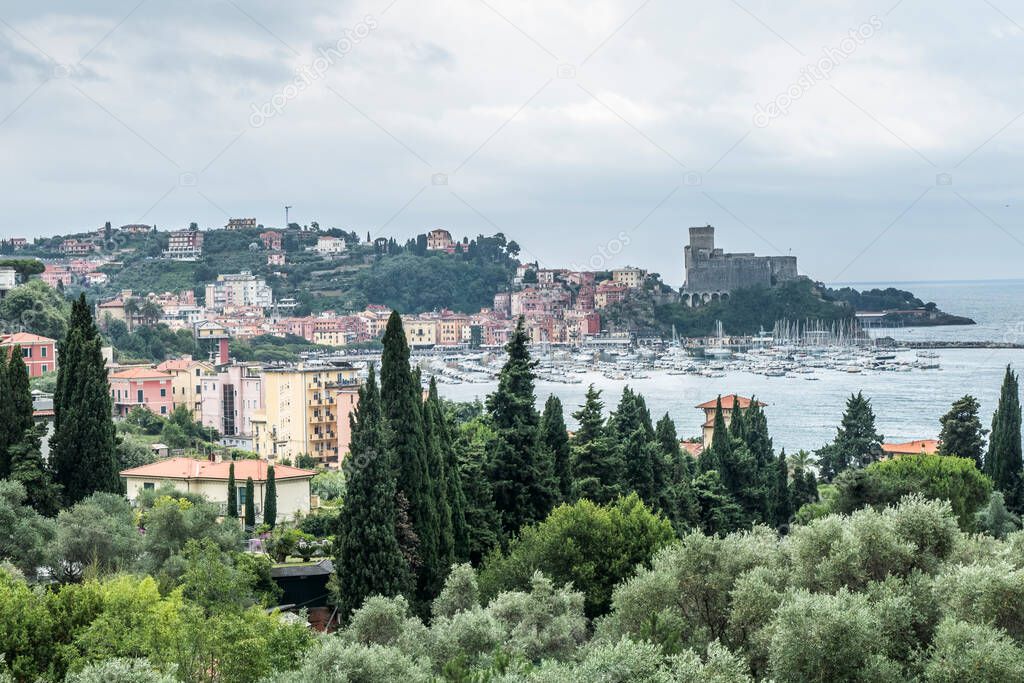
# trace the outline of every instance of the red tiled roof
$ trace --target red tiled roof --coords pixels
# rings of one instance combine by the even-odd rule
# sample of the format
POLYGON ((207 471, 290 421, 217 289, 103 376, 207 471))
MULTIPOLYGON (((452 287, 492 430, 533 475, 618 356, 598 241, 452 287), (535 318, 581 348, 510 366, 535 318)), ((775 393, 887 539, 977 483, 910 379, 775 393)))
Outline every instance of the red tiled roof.
POLYGON ((882 451, 891 454, 916 454, 920 453, 927 454, 936 454, 938 449, 938 440, 930 439, 924 439, 901 443, 889 443, 881 445, 882 451))
MULTIPOLYGON (((751 405, 751 399, 734 394, 721 396, 722 409, 732 409, 736 401, 738 400, 740 408, 745 410, 751 405)), ((697 409, 714 409, 716 406, 717 398, 695 406, 697 409)), ((758 401, 759 406, 767 406, 764 402, 758 401)))
POLYGON ((135 367, 130 369, 114 373, 109 376, 110 379, 172 379, 169 374, 150 368, 135 367))
MULTIPOLYGON (((121 471, 122 476, 133 477, 179 479, 211 479, 227 481, 230 467, 232 461, 213 462, 182 457, 176 457, 121 471)), ((244 482, 249 476, 255 481, 266 481, 268 462, 263 460, 247 460, 234 460, 236 481, 244 482)), ((312 477, 317 472, 283 465, 274 465, 275 480, 312 477)))
POLYGON ((34 334, 22 332, 18 332, 5 336, 0 341, 3 345, 27 344, 50 343, 56 343, 56 340, 42 336, 34 334))
POLYGON ((695 457, 699 456, 703 449, 702 443, 698 442, 681 442, 681 446, 684 451, 695 457))
POLYGON ((159 371, 186 370, 191 368, 196 361, 190 358, 179 358, 166 360, 157 365, 155 369, 159 371))

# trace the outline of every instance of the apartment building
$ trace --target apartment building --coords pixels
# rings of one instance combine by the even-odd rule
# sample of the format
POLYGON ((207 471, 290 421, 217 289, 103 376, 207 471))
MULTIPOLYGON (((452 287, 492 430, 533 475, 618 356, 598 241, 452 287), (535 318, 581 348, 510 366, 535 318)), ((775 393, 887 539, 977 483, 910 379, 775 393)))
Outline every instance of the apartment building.
POLYGON ((0 347, 5 353, 10 354, 15 346, 19 347, 23 361, 27 367, 30 377, 38 377, 48 372, 57 371, 56 340, 38 335, 24 332, 18 332, 0 338, 0 347))
POLYGON ((205 304, 207 309, 220 310, 233 307, 253 307, 266 308, 273 305, 273 296, 271 288, 264 279, 253 275, 250 271, 243 271, 236 274, 218 274, 216 282, 206 285, 205 289, 206 299, 205 304))
POLYGON ((171 232, 169 236, 168 247, 163 253, 164 259, 183 261, 196 261, 201 257, 204 237, 203 233, 193 226, 187 229, 171 232))
POLYGON ((114 414, 119 417, 126 417, 134 407, 143 407, 158 415, 166 416, 170 414, 174 406, 172 390, 172 375, 150 368, 137 367, 111 373, 108 378, 114 414))
POLYGON ((222 443, 247 450, 256 450, 253 421, 263 410, 263 385, 262 366, 257 363, 237 363, 221 367, 215 372, 204 373, 200 378, 200 421, 204 426, 216 429, 222 436, 222 443))
POLYGON ((183 357, 164 361, 156 366, 155 370, 166 373, 171 376, 171 396, 174 406, 185 405, 191 413, 194 420, 201 421, 202 411, 202 377, 213 373, 213 366, 209 363, 195 360, 190 357, 183 357))

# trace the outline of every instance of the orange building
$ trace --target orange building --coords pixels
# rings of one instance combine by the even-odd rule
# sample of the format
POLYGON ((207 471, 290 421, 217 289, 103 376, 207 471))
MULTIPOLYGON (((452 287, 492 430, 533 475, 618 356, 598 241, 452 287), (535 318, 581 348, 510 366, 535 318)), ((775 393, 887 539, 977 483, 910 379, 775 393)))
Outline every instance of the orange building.
POLYGON ((904 455, 918 455, 922 454, 933 455, 937 454, 939 442, 933 439, 922 439, 901 443, 885 443, 880 446, 883 452, 883 458, 889 458, 904 455))

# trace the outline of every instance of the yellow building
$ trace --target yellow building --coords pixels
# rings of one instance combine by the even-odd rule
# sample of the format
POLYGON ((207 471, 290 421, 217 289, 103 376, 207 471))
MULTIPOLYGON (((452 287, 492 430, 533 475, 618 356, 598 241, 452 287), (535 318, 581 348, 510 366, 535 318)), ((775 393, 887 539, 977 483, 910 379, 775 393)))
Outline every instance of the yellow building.
POLYGON ((421 320, 410 318, 403 318, 403 326, 406 334, 407 342, 410 347, 420 347, 433 346, 438 343, 437 339, 438 323, 436 320, 421 320))
POLYGON ((437 322, 437 344, 444 346, 449 346, 461 344, 467 341, 469 336, 468 331, 470 323, 468 316, 450 316, 441 318, 437 322))
MULTIPOLYGON (((749 409, 752 403, 752 399, 735 394, 731 394, 694 406, 705 412, 705 421, 702 427, 702 444, 705 449, 710 448, 713 440, 715 413, 720 399, 723 418, 726 427, 730 427, 734 410, 738 409, 744 412, 749 409)), ((758 401, 758 406, 765 407, 765 403, 758 401)))
POLYGON ((633 267, 626 267, 612 270, 612 281, 620 283, 630 288, 640 288, 646 275, 646 271, 633 267))
POLYGON ((332 330, 315 330, 313 334, 313 342, 316 344, 330 346, 346 346, 348 342, 349 333, 345 331, 336 329, 332 330))
POLYGON ((326 466, 337 467, 339 463, 339 418, 337 405, 339 394, 351 392, 358 384, 356 370, 350 363, 337 361, 299 364, 282 368, 266 368, 263 373, 264 410, 253 415, 252 424, 255 450, 260 456, 273 460, 288 458, 294 462, 301 453, 310 455, 326 466))
POLYGON ((202 420, 202 395, 201 378, 205 375, 213 374, 213 366, 208 363, 194 360, 190 357, 185 357, 165 361, 156 366, 156 370, 170 374, 172 378, 172 401, 174 406, 185 405, 191 412, 193 417, 197 422, 202 420))

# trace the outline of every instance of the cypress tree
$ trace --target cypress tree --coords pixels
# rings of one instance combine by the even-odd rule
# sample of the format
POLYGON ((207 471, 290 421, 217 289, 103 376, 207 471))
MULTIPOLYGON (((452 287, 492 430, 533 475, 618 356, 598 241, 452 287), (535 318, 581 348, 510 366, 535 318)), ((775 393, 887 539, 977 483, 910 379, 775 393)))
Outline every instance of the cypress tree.
POLYGON ((62 487, 64 505, 72 505, 96 491, 122 492, 115 452, 116 434, 112 419, 112 406, 100 339, 83 294, 72 306, 71 324, 63 342, 54 403, 55 426, 50 445, 50 460, 55 482, 62 487))
POLYGON ((235 475, 235 466, 233 461, 229 466, 227 501, 227 506, 226 517, 237 520, 239 516, 238 513, 237 490, 235 475))
POLYGON ((496 508, 500 514, 503 531, 507 538, 524 526, 543 520, 554 505, 557 494, 538 454, 540 418, 535 406, 533 363, 527 347, 528 339, 523 320, 521 316, 506 348, 508 358, 500 373, 497 390, 486 398, 486 406, 496 432, 490 448, 489 475, 496 508))
POLYGON ((953 403, 949 411, 940 418, 941 429, 939 439, 938 454, 943 455, 971 458, 980 470, 984 468, 984 438, 987 431, 983 429, 979 416, 979 403, 972 395, 965 395, 953 403))
POLYGON ((431 378, 427 399, 422 406, 424 413, 424 435, 427 447, 426 451, 428 472, 431 491, 430 495, 436 509, 438 529, 437 564, 432 568, 436 573, 427 580, 430 592, 435 595, 441 591, 444 578, 455 559, 455 545, 452 512, 448 497, 448 476, 446 472, 442 423, 443 417, 435 380, 431 378))
POLYGON ((627 386, 624 390, 616 411, 610 420, 610 425, 622 454, 624 466, 624 478, 627 491, 635 491, 649 507, 662 508, 662 493, 659 484, 662 477, 658 467, 658 453, 652 442, 653 427, 649 433, 643 417, 647 409, 642 399, 627 386))
POLYGON ((345 504, 336 526, 336 573, 334 578, 335 598, 344 620, 371 595, 398 596, 411 591, 412 579, 409 562, 402 552, 396 534, 399 525, 396 497, 396 476, 387 447, 386 429, 374 370, 371 366, 367 382, 360 389, 359 404, 350 416, 352 438, 349 454, 341 464, 346 477, 345 504))
POLYGON ((715 411, 713 418, 713 431, 711 444, 700 456, 700 468, 703 473, 713 469, 720 469, 729 455, 732 447, 731 442, 731 437, 726 426, 721 401, 721 394, 716 399, 715 411))
MULTIPOLYGON (((738 439, 746 442, 745 412, 740 405, 739 396, 734 396, 734 402, 729 429, 729 435, 734 439, 738 439)), ((752 401, 751 406, 755 405, 756 401, 752 401)))
MULTIPOLYGON (((0 478, 6 478, 10 470, 10 447, 16 443, 13 432, 12 424, 14 408, 14 401, 0 400, 0 478)), ((8 358, 6 349, 0 349, 0 396, 6 397, 11 396, 13 392, 8 374, 8 358)))
POLYGON ((791 495, 788 482, 788 465, 784 448, 777 459, 773 493, 771 498, 772 506, 772 521, 777 528, 781 528, 788 524, 792 514, 792 506, 791 495))
POLYGON ((7 365, 6 371, 11 400, 10 428, 13 436, 12 443, 20 441, 26 431, 34 427, 33 405, 29 374, 28 369, 24 362, 20 346, 15 346, 7 365))
POLYGON ((668 515, 677 531, 681 533, 697 524, 699 515, 691 481, 693 472, 693 464, 690 456, 683 453, 674 424, 667 412, 658 422, 655 427, 656 440, 667 472, 668 502, 668 515))
POLYGON ((245 507, 244 524, 246 530, 251 531, 255 528, 256 524, 255 507, 255 493, 254 482, 252 478, 248 476, 245 486, 245 498, 246 496, 245 507))
POLYGON ((455 444, 456 455, 462 487, 465 497, 465 511, 468 559, 473 566, 479 566, 486 554, 500 543, 501 535, 500 518, 495 508, 489 480, 486 475, 487 448, 493 437, 493 433, 483 418, 477 418, 461 426, 455 444))
POLYGON ((55 516, 59 509, 59 489, 54 482, 41 454, 41 438, 45 435, 46 427, 41 424, 30 428, 23 433, 19 442, 10 447, 10 480, 21 482, 25 487, 27 494, 26 502, 40 514, 46 516, 55 516))
POLYGON ((268 525, 272 528, 276 527, 277 507, 277 500, 276 483, 274 466, 272 464, 267 466, 267 476, 264 501, 264 523, 268 525))
POLYGON ((1018 378, 1008 365, 1006 370, 998 404, 992 420, 991 436, 985 462, 985 472, 992 480, 995 489, 1004 493, 1008 507, 1015 512, 1020 511, 1024 505, 1024 494, 1021 490, 1022 449, 1021 438, 1021 414, 1018 378))
POLYGON ((425 438, 421 388, 410 368, 409 361, 410 354, 401 318, 397 311, 392 311, 384 334, 381 370, 381 408, 388 438, 387 449, 396 474, 397 490, 408 502, 408 513, 418 545, 417 553, 419 564, 416 578, 417 596, 421 605, 426 605, 432 598, 437 576, 442 576, 446 568, 439 555, 439 516, 428 466, 427 446, 425 438))
POLYGON ((578 428, 571 442, 573 482, 571 499, 586 498, 598 504, 609 503, 622 493, 621 486, 623 464, 614 438, 604 424, 603 403, 600 399, 600 392, 590 385, 584 403, 572 416, 577 420, 578 428))
POLYGON ((547 450, 552 464, 554 476, 557 485, 559 502, 569 501, 571 494, 572 481, 570 445, 561 401, 558 397, 552 394, 547 399, 541 419, 541 436, 544 446, 547 450))
POLYGON ((437 392, 436 382, 432 377, 430 394, 434 407, 437 432, 442 451, 445 479, 445 498, 450 509, 451 521, 451 531, 454 562, 465 562, 469 555, 469 531, 466 520, 466 509, 467 503, 457 454, 451 427, 437 392))

